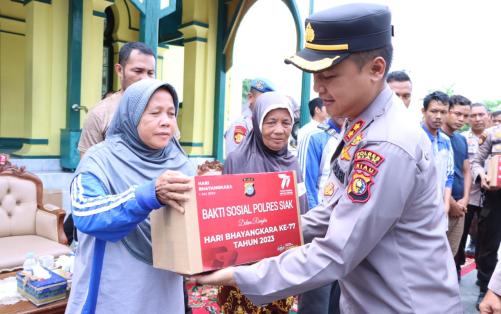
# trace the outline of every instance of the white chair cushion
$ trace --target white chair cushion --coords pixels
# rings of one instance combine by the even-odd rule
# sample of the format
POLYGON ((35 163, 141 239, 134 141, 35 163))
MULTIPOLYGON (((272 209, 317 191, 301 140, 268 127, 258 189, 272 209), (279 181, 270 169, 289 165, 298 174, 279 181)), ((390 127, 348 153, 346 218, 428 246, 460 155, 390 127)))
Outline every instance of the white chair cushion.
POLYGON ((0 237, 15 235, 24 235, 35 234, 35 217, 37 209, 36 200, 36 185, 32 181, 10 176, 0 176, 0 237))
POLYGON ((0 272, 7 270, 11 270, 22 267, 27 252, 34 252, 36 256, 47 255, 52 255, 56 257, 71 252, 70 248, 67 246, 40 236, 32 235, 25 235, 21 236, 12 236, 0 238, 0 250, 1 254, 0 263, 0 272))

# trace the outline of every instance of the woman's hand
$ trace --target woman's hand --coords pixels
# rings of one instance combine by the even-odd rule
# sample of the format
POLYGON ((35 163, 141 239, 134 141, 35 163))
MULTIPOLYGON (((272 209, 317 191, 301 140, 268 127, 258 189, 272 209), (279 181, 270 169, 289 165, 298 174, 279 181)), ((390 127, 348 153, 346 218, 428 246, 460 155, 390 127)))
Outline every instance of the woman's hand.
POLYGON ((177 210, 181 213, 184 213, 184 209, 183 204, 188 200, 189 196, 185 192, 192 190, 192 186, 190 183, 190 177, 186 176, 180 172, 168 170, 158 177, 156 181, 155 187, 156 195, 161 204, 167 205, 173 209, 177 210))
POLYGON ((234 273, 234 267, 229 267, 219 270, 215 271, 209 274, 191 277, 191 279, 196 281, 197 284, 206 285, 212 285, 233 286, 237 286, 233 275, 234 273))

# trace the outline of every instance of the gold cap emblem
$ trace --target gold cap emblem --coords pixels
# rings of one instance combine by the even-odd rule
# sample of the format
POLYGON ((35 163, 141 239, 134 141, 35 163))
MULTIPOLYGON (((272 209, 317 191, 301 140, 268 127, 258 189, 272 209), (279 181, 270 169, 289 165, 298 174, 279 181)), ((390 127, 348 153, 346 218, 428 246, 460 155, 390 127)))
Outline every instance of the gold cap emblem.
POLYGON ((310 23, 308 23, 305 30, 306 37, 306 41, 308 42, 312 42, 313 41, 315 37, 315 33, 310 23))

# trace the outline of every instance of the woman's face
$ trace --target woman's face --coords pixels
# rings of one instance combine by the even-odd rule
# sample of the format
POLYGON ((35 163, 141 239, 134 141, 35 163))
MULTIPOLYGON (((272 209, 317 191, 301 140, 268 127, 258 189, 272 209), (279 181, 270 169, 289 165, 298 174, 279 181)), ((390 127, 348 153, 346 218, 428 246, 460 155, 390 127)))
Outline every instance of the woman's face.
POLYGON ((177 124, 173 99, 169 92, 164 89, 159 89, 151 97, 143 113, 137 129, 141 140, 144 144, 153 149, 161 149, 166 146, 177 128, 177 124))
POLYGON ((279 108, 270 111, 265 117, 263 121, 262 129, 262 133, 263 141, 264 145, 271 150, 275 151, 279 151, 285 147, 288 143, 288 140, 292 130, 293 121, 288 110, 283 108, 279 108))

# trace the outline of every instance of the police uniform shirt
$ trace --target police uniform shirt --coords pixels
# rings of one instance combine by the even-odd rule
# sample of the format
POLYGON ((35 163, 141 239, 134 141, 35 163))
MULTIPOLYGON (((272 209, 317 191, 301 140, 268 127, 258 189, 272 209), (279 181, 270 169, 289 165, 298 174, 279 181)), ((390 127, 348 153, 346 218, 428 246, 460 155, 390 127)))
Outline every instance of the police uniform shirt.
POLYGON ((122 98, 123 92, 119 91, 102 100, 94 107, 90 110, 84 123, 78 145, 78 149, 80 153, 84 153, 92 146, 105 140, 107 130, 122 98))
MULTIPOLYGON (((479 137, 474 134, 471 130, 461 133, 466 138, 468 146, 468 157, 471 163, 478 151, 479 143, 479 137)), ((481 199, 481 190, 480 183, 475 181, 475 178, 473 178, 473 182, 471 188, 469 200, 469 205, 481 207, 482 206, 481 199)))
POLYGON ((341 301, 341 313, 463 313, 455 266, 445 233, 445 213, 440 207, 440 198, 435 185, 428 182, 437 179, 437 171, 433 161, 430 141, 422 129, 405 122, 402 117, 410 113, 400 104, 393 104, 390 90, 388 85, 359 117, 345 124, 343 139, 332 163, 333 171, 324 190, 324 202, 301 217, 305 242, 311 243, 285 252, 277 257, 265 259, 253 265, 235 267, 234 276, 240 290, 256 304, 262 304, 290 295, 294 295, 323 286, 339 279, 342 292, 341 301))
POLYGON ((485 131, 480 140, 477 154, 473 157, 472 164, 473 180, 476 181, 481 173, 485 173, 484 164, 487 159, 489 155, 501 154, 501 124, 490 128, 485 131))
POLYGON ((226 156, 233 151, 236 150, 250 131, 252 130, 252 115, 244 115, 233 122, 229 128, 226 132, 224 136, 225 140, 225 150, 226 156))

